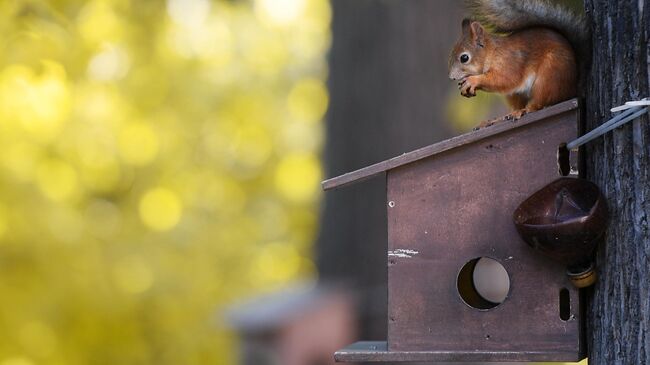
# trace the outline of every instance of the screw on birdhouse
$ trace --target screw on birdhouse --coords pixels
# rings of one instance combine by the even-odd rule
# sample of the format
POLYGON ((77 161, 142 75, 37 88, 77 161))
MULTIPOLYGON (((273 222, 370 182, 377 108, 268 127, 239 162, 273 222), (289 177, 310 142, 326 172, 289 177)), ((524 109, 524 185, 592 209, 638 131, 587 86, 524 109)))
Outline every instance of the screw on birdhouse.
POLYGON ((391 208, 395 207, 395 203, 394 201, 390 201, 388 204, 389 207, 391 208))

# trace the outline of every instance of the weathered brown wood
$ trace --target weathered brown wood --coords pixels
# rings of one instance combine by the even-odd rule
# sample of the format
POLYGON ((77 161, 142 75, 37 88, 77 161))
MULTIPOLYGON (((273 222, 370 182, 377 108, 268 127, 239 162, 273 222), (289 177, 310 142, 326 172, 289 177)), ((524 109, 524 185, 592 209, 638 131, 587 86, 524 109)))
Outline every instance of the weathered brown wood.
POLYGON ((451 142, 455 147, 424 158, 419 154, 411 154, 415 161, 390 169, 387 176, 389 310, 388 333, 388 352, 426 352, 428 360, 535 360, 576 361, 583 357, 581 334, 582 319, 579 293, 566 278, 564 265, 548 259, 535 252, 518 236, 511 216, 517 206, 534 192, 560 176, 556 158, 559 145, 577 136, 578 111, 574 103, 562 112, 547 111, 543 119, 535 118, 536 123, 524 120, 520 125, 503 125, 463 140, 451 142), (490 257, 501 263, 509 273, 511 285, 507 300, 491 310, 480 310, 466 305, 459 296, 456 279, 463 264, 478 257, 490 257), (559 297, 561 289, 568 290, 571 300, 569 320, 560 319, 559 297))
MULTIPOLYGON (((590 301, 588 338, 590 346, 589 365, 632 364, 650 364, 650 230, 647 225, 650 214, 650 129, 649 118, 647 115, 587 145, 587 177, 599 185, 608 200, 611 217, 605 245, 599 249, 597 260, 599 278, 590 301)), ((591 24, 593 44, 592 63, 587 82, 586 103, 586 126, 589 131, 611 117, 610 108, 629 100, 650 96, 650 74, 649 65, 650 0, 586 0, 585 5, 591 24)))
POLYGON ((322 184, 323 190, 328 190, 352 184, 382 173, 386 171, 448 150, 466 145, 474 142, 503 132, 512 129, 522 127, 534 122, 578 108, 578 103, 577 99, 573 99, 524 116, 520 120, 514 121, 503 121, 490 127, 471 132, 431 145, 422 148, 382 162, 333 178, 324 181, 322 184))
POLYGON ((513 352, 499 351, 501 352, 469 351, 458 352, 450 351, 388 351, 386 341, 369 341, 367 342, 359 342, 352 345, 335 353, 335 360, 338 362, 411 362, 416 361, 420 362, 441 361, 454 362, 461 361, 466 364, 469 361, 481 362, 488 358, 493 359, 493 361, 510 362, 515 361, 558 361, 558 359, 565 359, 561 361, 576 361, 575 353, 565 353, 557 351, 533 351, 513 352))

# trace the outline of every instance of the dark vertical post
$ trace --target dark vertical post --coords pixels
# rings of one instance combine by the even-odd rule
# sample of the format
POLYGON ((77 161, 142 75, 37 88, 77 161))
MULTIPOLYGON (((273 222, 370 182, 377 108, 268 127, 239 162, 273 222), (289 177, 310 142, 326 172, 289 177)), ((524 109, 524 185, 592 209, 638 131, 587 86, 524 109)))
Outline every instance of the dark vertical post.
MULTIPOLYGON (((324 154, 326 177, 332 177, 449 137, 443 123, 444 107, 450 82, 447 78, 447 55, 459 32, 461 17, 459 1, 453 0, 333 0, 332 47, 330 55, 330 71, 329 84, 331 103, 327 118, 327 140, 324 154)), ((385 339, 387 317, 386 296, 386 229, 385 180, 378 178, 357 185, 325 194, 320 233, 317 245, 317 258, 321 279, 327 282, 348 283, 359 295, 363 339, 385 339)))
MULTIPOLYGON (((598 184, 608 198, 611 218, 606 245, 600 248, 597 260, 600 280, 593 290, 589 311, 589 363, 595 365, 628 364, 650 364, 650 231, 647 226, 650 208, 650 126, 647 115, 590 144, 587 149, 587 177, 598 184)), ((642 0, 586 0, 586 10, 592 26, 593 38, 592 66, 588 77, 586 95, 586 126, 589 131, 611 116, 609 109, 626 101, 650 96, 649 61, 650 2, 642 0)))

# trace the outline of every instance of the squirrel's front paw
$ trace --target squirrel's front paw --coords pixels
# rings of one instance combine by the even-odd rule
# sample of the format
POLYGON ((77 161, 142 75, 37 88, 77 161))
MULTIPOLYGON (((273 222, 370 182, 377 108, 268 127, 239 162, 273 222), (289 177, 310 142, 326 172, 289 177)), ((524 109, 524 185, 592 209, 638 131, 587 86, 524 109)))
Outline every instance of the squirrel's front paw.
POLYGON ((461 92, 461 95, 467 97, 472 97, 476 96, 476 91, 478 87, 479 86, 476 78, 472 76, 471 76, 462 80, 459 84, 459 88, 461 92))

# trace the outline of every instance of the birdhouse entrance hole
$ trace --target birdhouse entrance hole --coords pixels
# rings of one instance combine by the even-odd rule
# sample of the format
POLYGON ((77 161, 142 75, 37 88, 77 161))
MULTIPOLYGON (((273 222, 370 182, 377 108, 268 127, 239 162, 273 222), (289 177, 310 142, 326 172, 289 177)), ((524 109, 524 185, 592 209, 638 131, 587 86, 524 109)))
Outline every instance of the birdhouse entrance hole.
POLYGON ((496 307, 500 304, 504 302, 508 295, 510 287, 510 281, 509 276, 505 268, 497 261, 491 258, 485 257, 479 257, 471 260, 462 267, 457 278, 457 288, 460 296, 464 303, 473 308, 481 310, 488 310, 496 307))
POLYGON ((571 317, 571 316, 570 309, 571 311, 570 295, 569 291, 565 288, 560 289, 560 318, 564 321, 568 321, 571 317))
POLYGON ((567 147, 566 143, 559 144, 557 155, 559 172, 561 176, 567 176, 570 174, 571 170, 570 152, 567 147))

